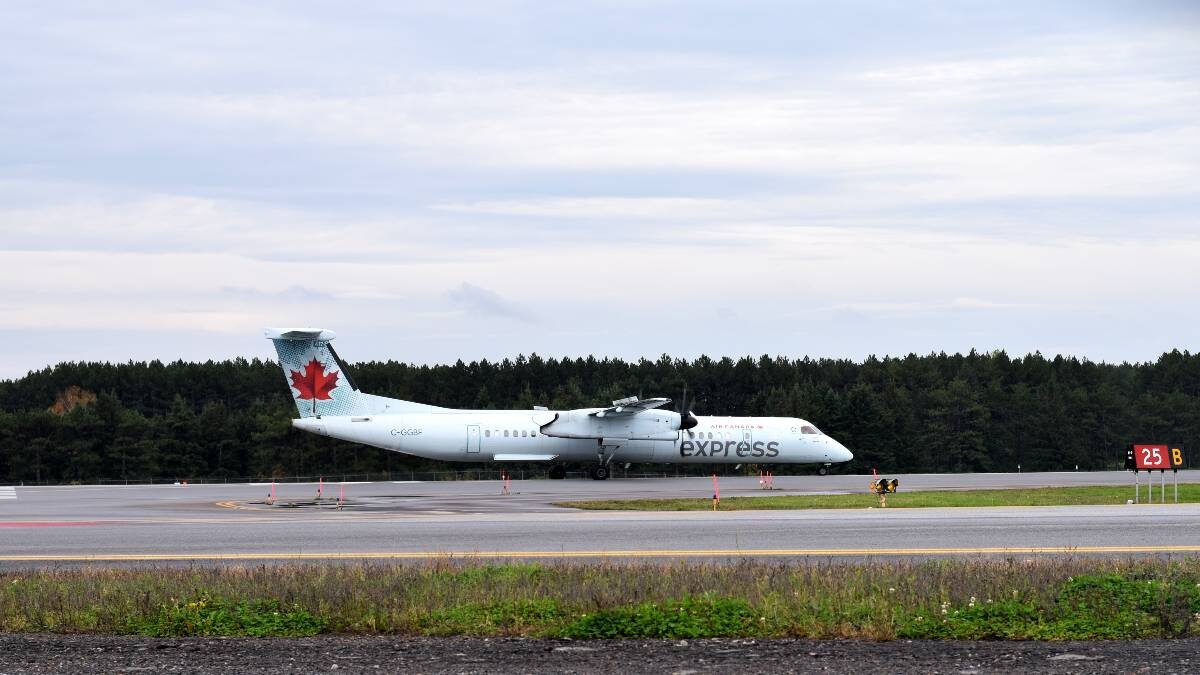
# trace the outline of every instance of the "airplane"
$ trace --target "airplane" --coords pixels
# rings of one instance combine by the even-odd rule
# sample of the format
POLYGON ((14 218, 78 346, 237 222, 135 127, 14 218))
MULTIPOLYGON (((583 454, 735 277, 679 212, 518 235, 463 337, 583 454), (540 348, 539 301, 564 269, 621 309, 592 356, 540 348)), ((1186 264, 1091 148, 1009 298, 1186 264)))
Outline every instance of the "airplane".
POLYGON ((610 476, 612 462, 624 463, 737 464, 821 464, 819 471, 823 475, 831 464, 853 460, 851 451, 803 418, 696 416, 682 401, 679 413, 664 409, 672 399, 630 397, 612 402, 609 407, 554 411, 538 405, 531 410, 459 410, 374 395, 359 391, 332 345, 335 332, 316 328, 267 328, 264 335, 272 341, 299 414, 292 426, 305 431, 429 459, 465 462, 549 462, 549 478, 565 478, 567 462, 590 464, 590 478, 603 481, 610 476))

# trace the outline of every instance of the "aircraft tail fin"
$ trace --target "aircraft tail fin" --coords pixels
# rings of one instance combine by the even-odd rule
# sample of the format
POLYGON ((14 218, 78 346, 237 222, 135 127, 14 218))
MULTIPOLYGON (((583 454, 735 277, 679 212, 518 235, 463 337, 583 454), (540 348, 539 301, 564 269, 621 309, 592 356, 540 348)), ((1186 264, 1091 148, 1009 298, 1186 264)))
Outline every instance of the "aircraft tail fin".
POLYGON ((325 415, 356 415, 370 412, 363 395, 356 387, 331 344, 336 335, 332 331, 313 328, 266 329, 265 334, 275 346, 284 375, 301 418, 318 417, 325 415))
POLYGON ((316 328, 269 328, 264 331, 266 337, 272 341, 279 357, 279 362, 301 418, 328 416, 354 416, 442 410, 438 407, 364 393, 356 386, 344 364, 330 344, 336 335, 333 331, 316 328))

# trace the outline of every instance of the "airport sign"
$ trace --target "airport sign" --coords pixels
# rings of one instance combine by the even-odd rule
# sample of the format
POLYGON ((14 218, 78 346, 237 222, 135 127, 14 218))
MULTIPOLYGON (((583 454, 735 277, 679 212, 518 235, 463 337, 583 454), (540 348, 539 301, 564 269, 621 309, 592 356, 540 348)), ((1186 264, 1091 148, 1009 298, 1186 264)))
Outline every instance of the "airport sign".
POLYGON ((1165 444, 1133 444, 1127 452, 1126 463, 1126 468, 1136 470, 1156 470, 1177 469, 1183 466, 1183 457, 1181 448, 1173 448, 1165 444))

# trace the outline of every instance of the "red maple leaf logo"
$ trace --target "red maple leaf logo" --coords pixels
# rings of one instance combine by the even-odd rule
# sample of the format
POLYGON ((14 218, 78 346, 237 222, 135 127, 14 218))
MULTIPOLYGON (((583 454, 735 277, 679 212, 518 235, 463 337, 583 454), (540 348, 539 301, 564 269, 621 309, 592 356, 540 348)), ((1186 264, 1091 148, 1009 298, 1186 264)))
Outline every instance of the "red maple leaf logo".
POLYGON ((301 399, 332 400, 330 392, 337 387, 338 371, 333 371, 328 374, 324 374, 324 366, 314 357, 309 363, 302 367, 302 371, 290 371, 291 386, 299 392, 297 397, 301 399))

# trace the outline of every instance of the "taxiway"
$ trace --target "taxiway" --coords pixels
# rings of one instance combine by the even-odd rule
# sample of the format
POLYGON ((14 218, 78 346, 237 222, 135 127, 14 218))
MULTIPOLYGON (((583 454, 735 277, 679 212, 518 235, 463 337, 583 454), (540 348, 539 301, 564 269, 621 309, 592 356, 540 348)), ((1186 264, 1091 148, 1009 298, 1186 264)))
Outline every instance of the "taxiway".
MULTIPOLYGON (((912 509, 878 509, 865 489, 869 476, 777 476, 775 491, 764 492, 756 476, 721 478, 721 496, 862 491, 864 508, 808 511, 585 512, 554 505, 572 499, 634 497, 711 497, 712 483, 708 478, 629 479, 604 481, 514 481, 507 496, 496 481, 345 484, 346 508, 331 508, 341 485, 326 483, 323 506, 312 505, 316 484, 278 484, 274 507, 263 503, 271 486, 256 484, 15 487, 13 498, 0 501, 0 564, 11 567, 98 563, 195 562, 382 559, 415 560, 452 555, 490 558, 559 558, 804 557, 817 559, 910 556, 1016 555, 1074 553, 1200 555, 1200 504, 912 509)), ((1073 473, 920 475, 900 476, 903 490, 1125 484, 1133 491, 1130 473, 1073 473)), ((1180 473, 1180 482, 1200 482, 1200 471, 1180 473)))

